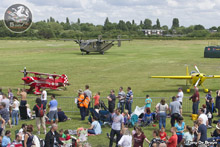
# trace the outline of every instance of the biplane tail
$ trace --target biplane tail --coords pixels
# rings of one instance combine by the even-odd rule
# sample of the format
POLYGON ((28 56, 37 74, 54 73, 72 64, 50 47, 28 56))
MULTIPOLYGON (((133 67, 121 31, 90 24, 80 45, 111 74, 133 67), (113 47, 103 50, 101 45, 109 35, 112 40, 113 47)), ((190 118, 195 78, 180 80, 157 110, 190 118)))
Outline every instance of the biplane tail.
POLYGON ((62 80, 64 85, 64 87, 68 85, 69 85, 68 78, 66 74, 64 74, 58 79, 61 80, 62 80))

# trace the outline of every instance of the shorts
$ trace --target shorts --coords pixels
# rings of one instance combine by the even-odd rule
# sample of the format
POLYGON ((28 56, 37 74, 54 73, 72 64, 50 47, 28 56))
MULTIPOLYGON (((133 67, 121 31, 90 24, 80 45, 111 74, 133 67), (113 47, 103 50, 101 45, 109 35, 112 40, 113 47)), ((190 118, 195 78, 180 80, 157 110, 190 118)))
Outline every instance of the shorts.
POLYGON ((51 122, 53 119, 57 120, 58 119, 58 115, 57 110, 53 111, 50 111, 49 114, 49 118, 51 122))
POLYGON ((44 128, 45 126, 45 116, 41 117, 36 117, 36 123, 37 127, 43 126, 44 128))

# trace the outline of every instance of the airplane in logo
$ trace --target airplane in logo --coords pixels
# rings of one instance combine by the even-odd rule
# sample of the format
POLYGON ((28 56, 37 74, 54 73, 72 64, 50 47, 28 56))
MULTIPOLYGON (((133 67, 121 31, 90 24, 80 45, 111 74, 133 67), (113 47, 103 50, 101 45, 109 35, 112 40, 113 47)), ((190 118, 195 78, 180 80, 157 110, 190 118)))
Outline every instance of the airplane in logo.
POLYGON ((25 83, 21 85, 26 85, 30 86, 29 90, 26 91, 29 93, 34 89, 35 89, 34 94, 38 95, 42 93, 41 92, 40 89, 43 88, 55 90, 63 90, 58 88, 61 87, 65 87, 69 84, 67 75, 64 74, 60 75, 56 74, 42 73, 38 72, 26 71, 26 68, 24 68, 24 71, 19 71, 23 73, 24 73, 24 77, 22 79, 24 82, 25 83), (32 74, 34 76, 27 76, 28 74, 32 74))
POLYGON ((186 70, 186 76, 151 76, 151 78, 162 78, 166 79, 164 78, 173 79, 185 79, 186 81, 186 86, 189 82, 191 84, 190 88, 187 89, 188 94, 194 85, 194 87, 201 86, 202 86, 204 90, 204 92, 208 92, 209 90, 205 88, 203 84, 206 79, 220 78, 220 75, 207 75, 203 73, 200 73, 200 72, 196 65, 195 67, 196 71, 191 71, 191 72, 189 75, 188 67, 187 65, 186 70))

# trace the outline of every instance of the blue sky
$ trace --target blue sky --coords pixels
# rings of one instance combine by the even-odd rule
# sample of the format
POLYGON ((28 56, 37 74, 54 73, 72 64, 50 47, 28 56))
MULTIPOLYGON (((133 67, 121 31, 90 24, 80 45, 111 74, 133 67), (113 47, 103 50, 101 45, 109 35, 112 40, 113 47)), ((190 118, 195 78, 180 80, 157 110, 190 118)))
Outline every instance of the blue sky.
POLYGON ((208 28, 212 26, 220 26, 220 0, 15 0, 0 0, 0 15, 2 20, 3 18, 6 8, 13 4, 18 3, 24 4, 30 8, 32 12, 34 21, 45 20, 51 16, 57 20, 61 21, 65 21, 65 17, 69 17, 70 21, 76 22, 78 17, 83 22, 90 22, 96 24, 103 24, 106 17, 109 17, 110 22, 117 22, 120 20, 130 21, 134 19, 136 23, 138 23, 146 18, 152 19, 153 24, 155 24, 157 18, 159 18, 162 25, 166 25, 171 26, 173 17, 179 18, 180 25, 187 26, 198 24, 201 24, 208 28))

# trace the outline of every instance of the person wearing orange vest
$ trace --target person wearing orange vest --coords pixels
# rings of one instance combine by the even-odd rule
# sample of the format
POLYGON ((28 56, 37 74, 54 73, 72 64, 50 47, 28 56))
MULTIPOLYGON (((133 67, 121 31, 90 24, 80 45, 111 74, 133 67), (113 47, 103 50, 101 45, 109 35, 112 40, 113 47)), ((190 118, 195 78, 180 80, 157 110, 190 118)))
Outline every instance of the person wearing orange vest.
POLYGON ((78 105, 80 110, 81 120, 85 120, 85 114, 86 116, 85 112, 86 114, 86 109, 88 109, 89 103, 89 97, 85 97, 85 96, 82 90, 80 90, 82 89, 78 90, 78 105))

